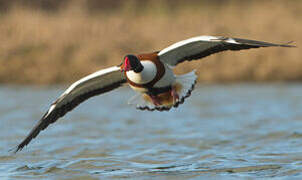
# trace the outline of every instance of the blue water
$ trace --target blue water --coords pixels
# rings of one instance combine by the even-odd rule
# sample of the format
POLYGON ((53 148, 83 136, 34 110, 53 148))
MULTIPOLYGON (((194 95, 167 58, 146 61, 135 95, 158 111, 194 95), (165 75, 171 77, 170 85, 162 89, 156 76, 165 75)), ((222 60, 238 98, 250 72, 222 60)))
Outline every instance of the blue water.
POLYGON ((0 179, 122 179, 214 179, 221 178, 225 179, 252 178, 281 178, 298 179, 302 178, 302 85, 296 84, 240 84, 236 85, 199 85, 183 105, 168 112, 154 112, 140 111, 131 106, 127 105, 127 100, 135 94, 127 86, 111 93, 90 99, 46 129, 22 151, 16 155, 7 151, 18 144, 27 134, 55 99, 63 92, 65 87, 44 87, 0 86, 0 93, 0 179))

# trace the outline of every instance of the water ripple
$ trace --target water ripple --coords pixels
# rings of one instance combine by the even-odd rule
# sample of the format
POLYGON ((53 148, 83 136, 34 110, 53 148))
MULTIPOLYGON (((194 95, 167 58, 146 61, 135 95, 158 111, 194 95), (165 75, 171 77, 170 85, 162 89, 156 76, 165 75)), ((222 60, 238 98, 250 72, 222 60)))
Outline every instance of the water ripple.
POLYGON ((231 85, 227 86, 215 85, 199 87, 193 93, 192 97, 179 108, 168 112, 141 112, 126 104, 128 98, 132 96, 133 92, 123 88, 110 94, 94 98, 85 103, 44 131, 27 147, 21 153, 15 154, 7 152, 10 148, 15 146, 28 132, 48 107, 48 103, 53 101, 63 89, 54 88, 22 87, 0 87, 0 94, 1 100, 0 105, 1 122, 0 141, 0 179, 96 179, 103 178, 118 179, 122 178, 137 179, 150 179, 154 178, 171 179, 181 179, 262 178, 279 177, 296 178, 301 177, 302 153, 301 149, 302 145, 302 104, 301 85, 290 84, 260 85, 231 85), (112 114, 112 108, 117 112, 112 114))

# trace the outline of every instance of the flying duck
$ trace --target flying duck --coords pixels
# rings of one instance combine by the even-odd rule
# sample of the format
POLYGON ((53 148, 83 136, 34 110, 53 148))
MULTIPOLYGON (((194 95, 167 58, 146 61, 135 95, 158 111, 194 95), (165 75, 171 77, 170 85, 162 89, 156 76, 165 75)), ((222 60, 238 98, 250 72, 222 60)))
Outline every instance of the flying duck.
POLYGON ((180 41, 160 51, 150 53, 134 55, 130 54, 125 56, 121 64, 119 65, 100 70, 85 77, 75 82, 55 101, 51 104, 49 109, 37 123, 27 136, 14 150, 16 152, 23 149, 34 138, 43 130, 80 104, 91 97, 105 93, 116 89, 126 83, 135 91, 139 93, 129 100, 129 104, 135 105, 137 109, 154 111, 152 110, 166 111, 183 103, 186 98, 190 96, 196 82, 197 77, 195 71, 182 75, 175 75, 173 72, 173 67, 185 61, 197 60, 218 52, 229 50, 235 51, 239 50, 263 47, 296 47, 288 44, 275 44, 266 42, 244 39, 214 36, 198 36, 186 40, 180 41))

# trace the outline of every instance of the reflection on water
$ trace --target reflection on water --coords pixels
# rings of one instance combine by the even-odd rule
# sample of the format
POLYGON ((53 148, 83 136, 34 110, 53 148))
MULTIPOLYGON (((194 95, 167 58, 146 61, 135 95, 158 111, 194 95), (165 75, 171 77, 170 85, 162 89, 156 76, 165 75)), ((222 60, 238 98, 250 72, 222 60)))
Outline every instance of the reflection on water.
POLYGON ((127 100, 135 94, 127 88, 91 99, 80 106, 41 133, 34 141, 22 151, 15 155, 7 151, 20 142, 46 110, 51 102, 62 92, 63 88, 54 87, 50 88, 26 87, 0 87, 0 110, 1 120, 0 143, 0 178, 9 177, 9 179, 75 179, 119 178, 140 179, 161 178, 165 179, 204 178, 215 179, 219 178, 298 177, 302 172, 302 85, 282 84, 275 85, 222 85, 200 86, 192 93, 192 97, 177 109, 167 112, 151 112, 139 111, 127 105, 127 100))

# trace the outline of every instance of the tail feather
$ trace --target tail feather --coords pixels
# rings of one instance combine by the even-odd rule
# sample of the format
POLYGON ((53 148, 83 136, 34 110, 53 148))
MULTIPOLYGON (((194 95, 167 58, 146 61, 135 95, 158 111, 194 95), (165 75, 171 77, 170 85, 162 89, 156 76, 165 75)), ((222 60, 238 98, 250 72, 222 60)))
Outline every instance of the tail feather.
POLYGON ((150 98, 147 94, 138 94, 130 99, 128 103, 136 106, 137 109, 144 110, 155 111, 153 110, 163 111, 167 111, 171 109, 173 107, 177 108, 180 104, 184 103, 185 99, 190 96, 195 86, 197 77, 194 69, 194 71, 191 72, 183 75, 177 76, 176 75, 176 80, 174 84, 173 85, 177 92, 179 96, 178 100, 174 102, 170 92, 163 93, 158 95, 158 97, 162 103, 162 105, 155 106, 150 98))

